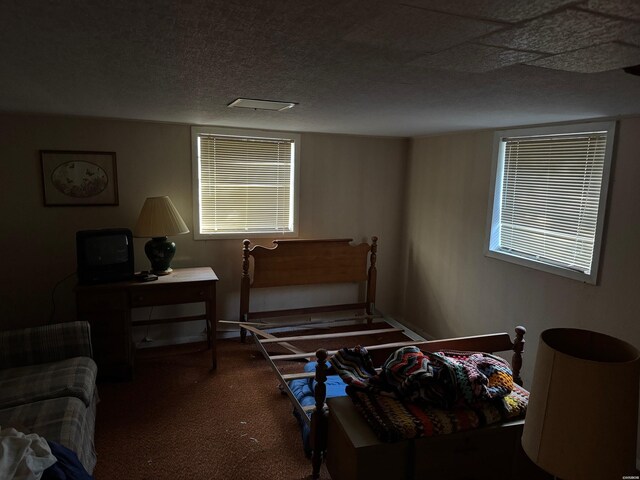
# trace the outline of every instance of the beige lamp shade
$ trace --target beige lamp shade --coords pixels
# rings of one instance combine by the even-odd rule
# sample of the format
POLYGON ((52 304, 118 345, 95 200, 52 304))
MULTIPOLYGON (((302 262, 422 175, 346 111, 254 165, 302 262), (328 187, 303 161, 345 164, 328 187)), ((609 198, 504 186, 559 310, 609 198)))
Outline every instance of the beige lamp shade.
POLYGON ((640 360, 638 350, 624 341, 599 333, 578 329, 558 328, 545 331, 541 334, 522 439, 523 449, 533 462, 549 473, 563 480, 621 478, 626 475, 637 475, 635 467, 637 431, 640 360))
POLYGON ((160 196, 158 197, 150 197, 146 199, 141 211, 133 232, 135 237, 150 238, 162 237, 188 233, 190 232, 177 210, 168 196, 160 196))

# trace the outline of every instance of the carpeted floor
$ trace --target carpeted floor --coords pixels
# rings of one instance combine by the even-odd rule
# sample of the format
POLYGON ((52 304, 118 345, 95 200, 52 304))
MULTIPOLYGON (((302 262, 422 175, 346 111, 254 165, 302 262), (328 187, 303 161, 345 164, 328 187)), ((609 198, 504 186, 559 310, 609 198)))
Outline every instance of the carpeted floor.
MULTIPOLYGON (((243 345, 237 340, 218 340, 218 370, 210 373, 210 352, 201 345, 174 347, 138 356, 134 381, 125 383, 100 383, 98 389, 101 400, 98 406, 95 440, 99 460, 94 475, 96 480, 227 479, 310 479, 311 466, 302 449, 300 434, 289 399, 279 392, 275 376, 252 342, 243 345)), ((330 478, 323 466, 322 479, 330 478)))

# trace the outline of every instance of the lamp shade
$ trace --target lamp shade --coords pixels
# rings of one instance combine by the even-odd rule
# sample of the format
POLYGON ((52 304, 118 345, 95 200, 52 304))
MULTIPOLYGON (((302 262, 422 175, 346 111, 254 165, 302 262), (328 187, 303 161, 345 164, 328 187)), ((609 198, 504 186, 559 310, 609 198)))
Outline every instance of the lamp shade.
POLYGON ((133 232, 135 237, 152 238, 169 236, 188 233, 190 232, 177 210, 168 196, 160 196, 158 197, 150 197, 146 199, 141 211, 133 232))
POLYGON ((626 475, 635 475, 640 359, 637 349, 625 342, 603 334, 580 329, 558 328, 544 331, 540 339, 522 439, 523 449, 533 462, 549 473, 563 480, 621 478, 626 475))

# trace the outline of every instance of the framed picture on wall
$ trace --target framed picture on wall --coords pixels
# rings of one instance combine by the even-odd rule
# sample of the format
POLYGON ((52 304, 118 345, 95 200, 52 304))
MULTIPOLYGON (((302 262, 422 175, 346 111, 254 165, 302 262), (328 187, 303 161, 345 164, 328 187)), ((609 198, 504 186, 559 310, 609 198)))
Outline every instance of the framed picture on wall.
POLYGON ((42 177, 45 206, 99 206, 118 205, 118 197, 116 159, 116 152, 68 151, 41 150, 42 177))

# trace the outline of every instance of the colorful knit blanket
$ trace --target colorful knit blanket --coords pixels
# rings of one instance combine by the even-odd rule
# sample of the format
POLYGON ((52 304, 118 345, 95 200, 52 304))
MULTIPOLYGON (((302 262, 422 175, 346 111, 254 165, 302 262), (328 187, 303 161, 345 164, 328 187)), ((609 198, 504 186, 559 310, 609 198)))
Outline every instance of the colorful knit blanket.
POLYGON ((425 404, 401 400, 390 396, 377 394, 349 386, 345 389, 356 407, 380 440, 388 442, 460 432, 500 422, 509 419, 521 418, 526 411, 529 394, 526 390, 514 383, 514 390, 502 399, 495 401, 488 401, 478 404, 473 407, 462 405, 447 409, 438 408, 425 404))
POLYGON ((387 441, 458 432, 525 415, 529 392, 513 382, 512 374, 507 362, 499 357, 482 352, 422 352, 416 347, 403 347, 394 352, 383 365, 380 373, 376 374, 367 350, 359 347, 355 349, 342 349, 329 360, 347 385, 347 393, 381 440, 387 441))

